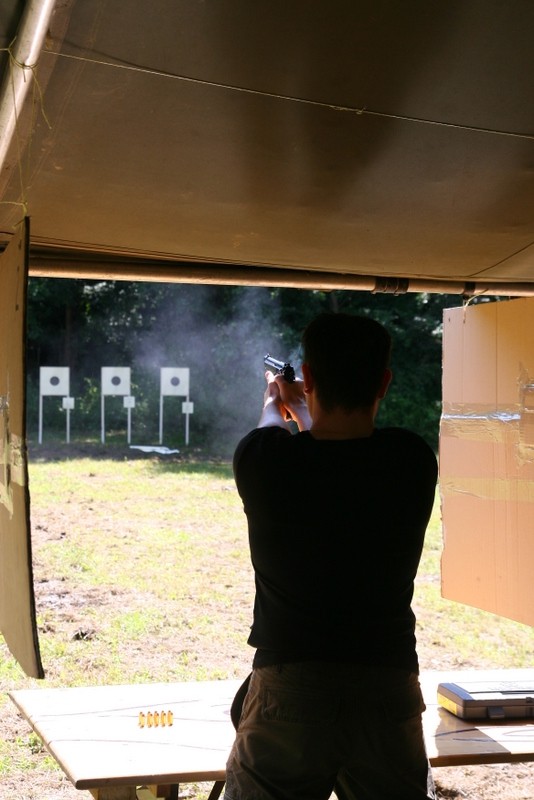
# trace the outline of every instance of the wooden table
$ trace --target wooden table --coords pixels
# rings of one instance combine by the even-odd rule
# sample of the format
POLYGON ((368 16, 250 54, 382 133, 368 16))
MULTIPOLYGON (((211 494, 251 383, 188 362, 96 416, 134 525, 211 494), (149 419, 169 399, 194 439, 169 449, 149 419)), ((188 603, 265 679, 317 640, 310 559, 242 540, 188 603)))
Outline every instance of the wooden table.
MULTIPOLYGON (((228 711, 240 681, 228 681, 87 687, 83 688, 18 690, 10 692, 11 698, 76 788, 90 790, 97 800, 136 800, 138 787, 147 787, 139 792, 139 797, 178 797, 179 783, 207 781, 214 782, 213 798, 218 797, 225 779, 225 763, 235 735, 228 711), (173 712, 173 725, 139 727, 139 712, 173 712)), ((534 761, 534 723, 526 721, 475 723, 459 719, 437 706, 436 693, 440 681, 481 680, 532 680, 533 670, 487 671, 426 672, 420 676, 427 709, 424 715, 425 738, 431 764, 436 767, 459 765, 534 761)))
POLYGON ((437 767, 534 761, 534 720, 493 721, 460 719, 437 705, 437 687, 440 682, 483 681, 519 681, 532 682, 534 674, 532 669, 520 670, 472 670, 441 672, 426 672, 421 674, 420 680, 427 709, 423 716, 423 722, 427 752, 432 766, 437 767))

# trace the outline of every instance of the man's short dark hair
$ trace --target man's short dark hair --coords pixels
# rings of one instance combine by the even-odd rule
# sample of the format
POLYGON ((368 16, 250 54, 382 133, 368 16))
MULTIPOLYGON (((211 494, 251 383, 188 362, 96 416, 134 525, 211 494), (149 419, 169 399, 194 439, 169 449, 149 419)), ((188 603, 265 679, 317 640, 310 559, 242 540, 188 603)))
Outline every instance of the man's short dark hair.
POLYGON ((382 325, 371 318, 341 313, 326 313, 318 316, 305 329, 302 340, 304 360, 309 366, 321 406, 328 412, 339 406, 348 411, 357 408, 367 408, 373 405, 380 389, 385 371, 389 365, 392 338, 382 325))

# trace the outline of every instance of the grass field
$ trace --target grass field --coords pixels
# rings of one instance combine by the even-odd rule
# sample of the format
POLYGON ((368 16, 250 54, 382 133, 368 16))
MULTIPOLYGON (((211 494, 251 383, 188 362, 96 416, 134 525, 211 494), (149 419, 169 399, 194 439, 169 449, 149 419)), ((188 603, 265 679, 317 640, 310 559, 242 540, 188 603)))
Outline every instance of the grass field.
MULTIPOLYGON (((248 672, 251 652, 246 643, 254 594, 243 515, 228 463, 194 463, 150 457, 78 458, 51 460, 37 450, 30 462, 30 479, 35 587, 41 650, 47 678, 42 683, 26 678, 2 643, 0 647, 0 711, 2 715, 0 750, 0 800, 90 800, 91 794, 74 790, 15 711, 5 693, 12 688, 64 686, 242 677, 248 672)), ((439 571, 441 532, 439 505, 436 501, 417 584, 415 604, 421 668, 531 666, 534 659, 533 629, 441 598, 439 571)), ((519 766, 491 772, 437 770, 443 797, 494 798, 520 800, 533 796, 522 791, 534 776, 529 767, 519 766), (500 785, 499 794, 491 794, 491 788, 500 785)), ((206 786, 188 787, 188 797, 205 798, 206 786)))

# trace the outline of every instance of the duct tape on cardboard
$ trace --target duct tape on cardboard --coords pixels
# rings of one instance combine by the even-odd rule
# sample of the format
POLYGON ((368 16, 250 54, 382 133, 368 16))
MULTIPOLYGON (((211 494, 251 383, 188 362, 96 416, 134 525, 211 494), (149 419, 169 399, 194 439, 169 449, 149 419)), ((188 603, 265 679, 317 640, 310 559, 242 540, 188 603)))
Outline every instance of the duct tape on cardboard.
POLYGON ((527 484, 534 481, 534 415, 530 407, 521 402, 514 407, 502 409, 489 405, 467 406, 457 405, 444 407, 440 428, 440 480, 442 495, 453 491, 475 492, 478 486, 482 496, 500 498, 507 496, 533 501, 533 492, 527 484))
POLYGON ((13 497, 13 483, 23 487, 27 484, 26 476, 26 464, 23 443, 20 436, 10 432, 9 415, 9 397, 0 395, 0 504, 5 507, 11 518, 14 512, 13 497))
POLYGON ((531 576, 534 559, 534 302, 530 298, 449 310, 444 314, 443 385, 443 411, 440 433, 440 488, 442 503, 444 546, 441 562, 442 576, 442 593, 445 598, 470 604, 530 625, 534 624, 534 583, 531 576))

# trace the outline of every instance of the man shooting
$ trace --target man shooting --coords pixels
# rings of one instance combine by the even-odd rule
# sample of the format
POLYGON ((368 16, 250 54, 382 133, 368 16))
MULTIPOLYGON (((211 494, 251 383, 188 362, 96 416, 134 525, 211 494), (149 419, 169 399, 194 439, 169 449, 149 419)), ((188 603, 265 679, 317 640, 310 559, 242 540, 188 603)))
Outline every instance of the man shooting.
POLYGON ((436 455, 418 435, 402 428, 375 428, 375 416, 390 384, 390 336, 382 326, 369 318, 327 313, 314 320, 303 333, 303 379, 291 383, 269 372, 259 425, 240 441, 234 457, 235 479, 247 519, 256 593, 249 644, 256 649, 252 673, 227 767, 226 800, 325 800, 335 791, 344 800, 431 800, 435 795, 422 733, 421 716, 424 706, 419 685, 412 595, 425 533, 433 505, 437 474, 436 455), (287 416, 297 423, 299 433, 292 434, 287 416))

